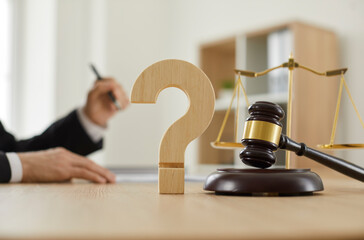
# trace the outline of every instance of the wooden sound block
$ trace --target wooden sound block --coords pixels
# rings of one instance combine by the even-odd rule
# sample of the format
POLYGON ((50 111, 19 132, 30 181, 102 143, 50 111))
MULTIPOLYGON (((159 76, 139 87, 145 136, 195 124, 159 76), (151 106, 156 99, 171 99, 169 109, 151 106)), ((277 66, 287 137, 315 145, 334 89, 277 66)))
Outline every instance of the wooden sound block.
POLYGON ((204 190, 213 191, 217 194, 234 195, 307 195, 317 191, 322 191, 324 188, 321 178, 315 173, 310 171, 310 169, 239 169, 227 168, 225 169, 218 169, 207 177, 204 187, 204 190))
POLYGON ((185 173, 184 168, 159 168, 158 173, 159 189, 159 193, 166 194, 183 194, 184 192, 184 177, 185 173))

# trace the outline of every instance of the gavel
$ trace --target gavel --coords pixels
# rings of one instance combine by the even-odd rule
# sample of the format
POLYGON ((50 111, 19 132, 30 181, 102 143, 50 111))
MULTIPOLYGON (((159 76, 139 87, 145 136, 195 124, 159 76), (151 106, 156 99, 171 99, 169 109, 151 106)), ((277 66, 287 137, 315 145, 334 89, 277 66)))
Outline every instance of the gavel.
POLYGON ((286 136, 282 134, 282 125, 280 121, 282 120, 285 114, 283 109, 279 105, 269 102, 259 101, 250 106, 248 110, 250 117, 246 120, 245 124, 243 137, 241 141, 245 147, 240 153, 240 158, 245 164, 259 168, 268 168, 276 162, 275 150, 282 149, 295 152, 299 156, 305 156, 328 167, 348 176, 358 180, 364 182, 364 169, 356 165, 344 160, 307 147, 304 143, 298 143, 286 136))

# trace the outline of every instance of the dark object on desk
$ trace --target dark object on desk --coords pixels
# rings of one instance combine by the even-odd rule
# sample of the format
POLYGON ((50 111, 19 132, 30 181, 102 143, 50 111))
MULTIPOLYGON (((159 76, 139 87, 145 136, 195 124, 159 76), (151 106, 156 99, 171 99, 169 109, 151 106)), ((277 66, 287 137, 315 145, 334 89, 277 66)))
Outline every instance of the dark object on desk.
POLYGON ((252 115, 246 120, 245 127, 242 143, 247 147, 241 151, 240 156, 241 159, 245 164, 257 167, 264 168, 270 167, 275 161, 275 156, 273 151, 275 151, 279 148, 295 152, 299 156, 305 156, 328 167, 348 176, 358 180, 364 182, 364 169, 356 165, 339 158, 326 154, 308 147, 303 143, 298 143, 289 138, 281 133, 282 127, 280 121, 284 115, 282 108, 276 104, 268 102, 257 102, 249 107, 249 113, 252 115))
POLYGON ((262 194, 283 194, 294 195, 305 194, 323 190, 322 182, 319 176, 308 169, 285 169, 273 170, 264 169, 270 167, 275 163, 276 159, 274 152, 279 148, 295 152, 299 156, 305 156, 346 175, 360 181, 364 182, 364 169, 346 161, 310 148, 303 143, 297 143, 286 136, 281 134, 282 130, 282 125, 280 121, 284 116, 284 111, 279 105, 268 102, 257 102, 249 107, 249 112, 251 116, 246 120, 242 142, 246 147, 241 151, 240 156, 243 163, 263 169, 222 169, 209 175, 203 189, 213 191, 222 194, 253 194, 257 193, 262 194))
MULTIPOLYGON (((107 93, 109 97, 114 104, 117 108, 119 110, 121 110, 122 109, 119 103, 116 99, 112 92, 110 91, 107 93)), ((90 66, 92 70, 95 74, 97 78, 97 80, 102 80, 102 78, 100 74, 98 72, 93 64, 90 64, 90 66)))
POLYGON ((309 195, 317 191, 321 191, 324 189, 323 184, 319 176, 308 169, 239 169, 227 168, 225 169, 219 169, 208 176, 205 183, 204 190, 213 191, 217 194, 232 195, 284 195, 282 196, 291 195, 309 195))
POLYGON ((241 141, 245 148, 240 154, 240 160, 247 165, 262 168, 267 168, 273 165, 276 161, 276 157, 274 153, 278 148, 282 127, 280 120, 282 120, 285 114, 283 109, 278 105, 265 102, 257 102, 249 107, 249 111, 250 117, 246 120, 243 138, 241 141))

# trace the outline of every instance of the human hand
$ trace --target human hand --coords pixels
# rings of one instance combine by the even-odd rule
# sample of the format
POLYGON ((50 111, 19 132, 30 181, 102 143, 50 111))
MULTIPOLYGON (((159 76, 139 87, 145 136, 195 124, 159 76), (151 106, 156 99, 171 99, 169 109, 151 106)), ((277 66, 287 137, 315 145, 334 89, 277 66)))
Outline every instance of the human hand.
POLYGON ((73 153, 63 148, 60 147, 43 151, 19 153, 18 154, 22 164, 23 170, 23 175, 22 182, 59 182, 68 181, 74 178, 82 178, 97 183, 115 183, 115 175, 108 170, 98 165, 92 161, 82 156, 73 153))
POLYGON ((91 121, 100 126, 106 127, 108 121, 118 110, 113 102, 112 102, 107 93, 111 91, 123 109, 127 108, 129 104, 129 100, 127 95, 120 84, 119 84, 112 78, 104 78, 95 82, 94 87, 90 91, 87 98, 87 102, 83 110, 86 115, 91 121))

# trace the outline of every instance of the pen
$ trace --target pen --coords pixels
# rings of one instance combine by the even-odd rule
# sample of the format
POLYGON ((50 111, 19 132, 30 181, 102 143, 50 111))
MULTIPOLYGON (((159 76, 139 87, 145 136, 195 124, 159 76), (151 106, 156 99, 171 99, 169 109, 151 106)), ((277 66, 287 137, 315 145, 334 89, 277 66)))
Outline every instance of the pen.
MULTIPOLYGON (((112 92, 110 91, 107 93, 109 97, 114 104, 117 108, 119 110, 121 110, 121 107, 119 103, 116 99, 112 92)), ((97 78, 97 80, 102 80, 102 78, 98 72, 93 64, 90 64, 90 66, 92 70, 95 74, 97 78)))

